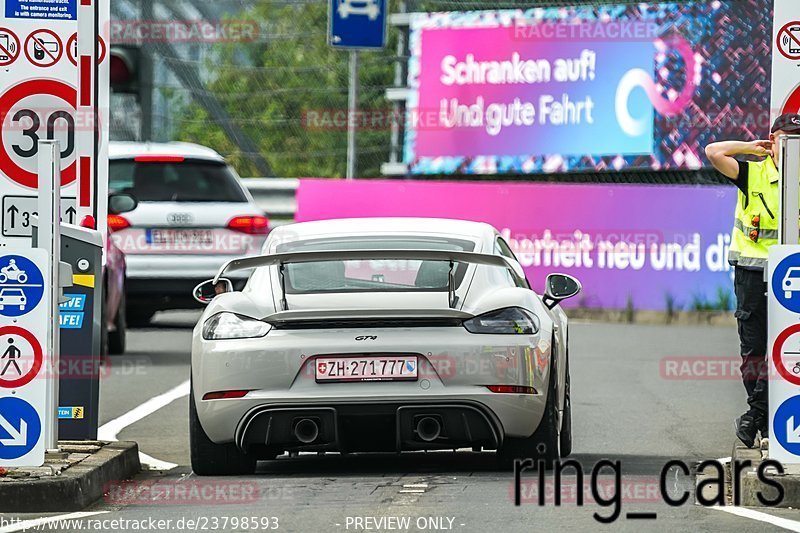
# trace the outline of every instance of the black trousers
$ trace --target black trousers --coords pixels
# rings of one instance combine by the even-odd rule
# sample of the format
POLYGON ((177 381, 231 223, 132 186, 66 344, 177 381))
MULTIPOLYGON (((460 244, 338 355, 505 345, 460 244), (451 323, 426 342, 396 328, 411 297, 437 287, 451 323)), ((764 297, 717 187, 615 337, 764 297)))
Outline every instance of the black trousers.
POLYGON ((752 414, 761 414, 766 417, 768 412, 768 403, 767 324, 767 285, 764 279, 764 272, 735 267, 734 287, 737 303, 736 316, 740 343, 740 354, 742 358, 741 370, 743 383, 748 395, 747 400, 752 414))

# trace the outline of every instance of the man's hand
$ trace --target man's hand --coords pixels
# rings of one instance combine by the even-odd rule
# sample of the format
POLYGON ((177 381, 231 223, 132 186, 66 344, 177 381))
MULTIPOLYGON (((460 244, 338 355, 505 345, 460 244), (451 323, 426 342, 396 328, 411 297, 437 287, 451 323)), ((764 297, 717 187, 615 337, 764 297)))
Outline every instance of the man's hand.
POLYGON ((738 162, 734 157, 740 155, 751 155, 761 157, 773 156, 772 144, 769 140, 756 140, 747 142, 739 141, 727 141, 709 144, 704 151, 709 160, 716 169, 730 179, 735 180, 738 178, 739 166, 738 162))
POLYGON ((761 157, 773 156, 772 142, 767 140, 757 140, 746 143, 749 147, 747 151, 742 153, 761 157))

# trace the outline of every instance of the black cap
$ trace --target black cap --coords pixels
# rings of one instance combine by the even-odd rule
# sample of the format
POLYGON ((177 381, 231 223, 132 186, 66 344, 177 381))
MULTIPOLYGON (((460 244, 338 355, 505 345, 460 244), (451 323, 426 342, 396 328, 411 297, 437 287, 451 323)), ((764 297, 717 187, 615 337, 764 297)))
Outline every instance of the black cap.
POLYGON ((786 133, 795 134, 800 133, 800 115, 792 113, 787 113, 778 117, 773 124, 771 131, 771 133, 775 133, 776 131, 780 130, 786 133))

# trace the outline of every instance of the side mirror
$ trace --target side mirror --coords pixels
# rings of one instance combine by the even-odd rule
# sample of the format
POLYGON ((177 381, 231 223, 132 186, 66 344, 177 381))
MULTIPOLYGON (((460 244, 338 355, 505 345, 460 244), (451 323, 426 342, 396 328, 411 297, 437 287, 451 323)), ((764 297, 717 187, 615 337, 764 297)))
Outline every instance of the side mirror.
POLYGON ((233 285, 230 279, 224 278, 220 278, 215 284, 213 280, 208 280, 201 283, 196 286, 193 291, 193 296, 195 300, 204 305, 209 303, 218 295, 235 291, 234 290, 233 285))
POLYGON ((581 291, 582 287, 579 281, 574 277, 564 274, 553 273, 547 276, 546 280, 545 303, 550 310, 563 300, 570 298, 576 295, 581 291))
POLYGON ((122 193, 115 193, 108 196, 108 210, 110 214, 117 214, 117 215, 133 211, 138 205, 138 201, 133 195, 122 193))

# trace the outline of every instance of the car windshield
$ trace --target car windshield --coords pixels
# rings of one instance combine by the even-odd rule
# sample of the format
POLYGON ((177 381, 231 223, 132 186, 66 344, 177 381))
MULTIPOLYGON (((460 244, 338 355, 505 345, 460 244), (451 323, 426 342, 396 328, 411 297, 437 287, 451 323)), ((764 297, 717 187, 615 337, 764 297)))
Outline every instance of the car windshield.
MULTIPOLYGON (((402 260, 345 260, 309 263, 289 264, 285 281, 287 294, 331 292, 448 291, 449 262, 443 261, 402 260)), ((277 247, 278 253, 305 251, 383 249, 397 249, 465 251, 474 251, 475 243, 467 240, 440 238, 383 238, 374 238, 309 240, 282 244, 277 247)), ((454 271, 456 287, 461 284, 467 269, 467 264, 458 263, 454 271)))
POLYGON ((24 292, 20 289, 4 289, 1 293, 5 296, 24 296, 24 292))
POLYGON ((800 269, 795 269, 797 270, 790 270, 788 274, 788 277, 791 278, 800 278, 800 269))
POLYGON ((131 194, 143 202, 245 202, 247 199, 236 176, 227 164, 221 162, 192 160, 170 161, 136 161, 132 159, 110 160, 109 167, 109 190, 131 194))

